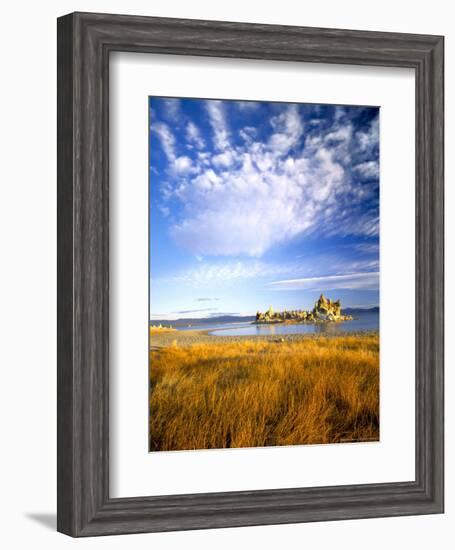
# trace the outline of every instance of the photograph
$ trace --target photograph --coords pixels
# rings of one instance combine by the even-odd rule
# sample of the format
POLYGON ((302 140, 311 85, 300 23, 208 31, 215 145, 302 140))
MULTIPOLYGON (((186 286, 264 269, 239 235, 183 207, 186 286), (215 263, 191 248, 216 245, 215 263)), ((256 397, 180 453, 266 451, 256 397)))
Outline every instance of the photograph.
POLYGON ((377 442, 380 436, 379 391, 380 370, 379 339, 380 208, 379 107, 192 98, 154 97, 149 97, 149 452, 366 442, 377 442))

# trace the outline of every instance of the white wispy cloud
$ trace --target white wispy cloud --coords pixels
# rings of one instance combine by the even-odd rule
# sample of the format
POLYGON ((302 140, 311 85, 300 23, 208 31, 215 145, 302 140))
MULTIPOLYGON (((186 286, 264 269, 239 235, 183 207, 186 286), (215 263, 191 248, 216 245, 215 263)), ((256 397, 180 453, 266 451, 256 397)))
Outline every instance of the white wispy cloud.
POLYGON ((179 122, 181 116, 181 112, 180 108, 181 104, 180 99, 176 98, 170 98, 163 101, 165 107, 163 111, 166 117, 173 122, 179 122))
POLYGON ((331 290, 379 290, 379 272, 373 272, 371 273, 354 273, 343 275, 335 275, 284 280, 275 281, 267 285, 270 289, 277 290, 314 290, 318 291, 331 290))
POLYGON ((373 178, 379 178, 379 162, 375 160, 376 161, 367 161, 357 164, 354 168, 355 171, 361 175, 364 179, 373 178))
POLYGON ((158 207, 160 211, 164 217, 168 217, 170 215, 170 211, 169 207, 165 206, 160 204, 158 207))
POLYGON ((190 157, 185 155, 177 156, 176 149, 176 139, 173 133, 167 124, 160 122, 151 125, 151 130, 156 133, 160 141, 163 150, 169 163, 169 172, 172 174, 183 175, 200 173, 200 169, 198 165, 195 165, 190 157))
POLYGON ((178 273, 167 279, 168 282, 181 283, 202 287, 210 283, 223 282, 223 283, 246 279, 284 276, 287 274, 295 273, 298 267, 295 263, 279 264, 271 264, 258 260, 240 260, 236 261, 216 262, 203 263, 193 268, 185 269, 178 273))
POLYGON ((217 308, 200 308, 202 309, 197 309, 181 310, 172 312, 172 313, 177 314, 189 314, 193 313, 210 312, 217 311, 217 308))
POLYGON ((193 144, 199 149, 203 149, 205 146, 205 142, 201 135, 199 128, 191 120, 186 127, 186 136, 188 141, 193 144))
POLYGON ((187 156, 181 156, 176 159, 175 159, 173 167, 177 173, 182 174, 186 174, 191 172, 195 170, 198 171, 200 170, 194 168, 193 165, 191 158, 187 156))
POLYGON ((372 122, 370 128, 366 131, 360 131, 356 133, 356 138, 360 147, 361 151, 369 151, 378 144, 379 140, 379 117, 376 117, 372 122))
POLYGON ((297 105, 291 105, 279 115, 271 119, 271 123, 275 131, 270 138, 269 145, 271 152, 276 152, 282 155, 288 153, 290 149, 298 144, 303 132, 303 125, 301 117, 300 117, 297 105))
MULTIPOLYGON (((318 281, 335 276, 347 277, 339 280, 342 282, 351 278, 353 274, 360 273, 366 277, 374 275, 379 268, 379 262, 378 258, 372 259, 344 260, 343 253, 336 255, 321 253, 323 254, 301 255, 296 259, 283 262, 269 262, 258 259, 204 261, 194 266, 183 269, 159 281, 174 284, 182 284, 202 288, 213 283, 229 283, 251 279, 262 280, 264 284, 277 284, 283 281, 269 282, 275 278, 292 277, 294 278, 285 281, 318 281), (322 272, 328 274, 323 278, 315 275, 322 272)), ((206 301, 217 300, 216 298, 201 298, 196 301, 206 301)))
POLYGON ((224 152, 213 156, 211 160, 211 161, 215 167, 219 167, 228 168, 232 165, 235 159, 235 155, 230 151, 224 151, 224 152))
POLYGON ((222 151, 229 147, 229 133, 226 120, 225 108, 223 102, 218 100, 206 100, 206 106, 209 116, 209 120, 213 130, 215 147, 222 151))
POLYGON ((353 129, 351 124, 346 124, 346 125, 326 134, 324 137, 324 143, 337 142, 341 142, 345 141, 350 140, 352 135, 353 129))
POLYGON ((151 131, 157 134, 164 152, 169 162, 172 163, 176 160, 175 147, 175 138, 168 125, 162 122, 156 122, 151 124, 151 131))
POLYGON ((239 134, 242 139, 249 144, 252 143, 253 139, 257 136, 257 132, 256 128, 250 126, 246 126, 241 129, 240 128, 239 134))
POLYGON ((367 243, 358 243, 354 245, 352 245, 354 249, 358 250, 363 253, 370 254, 377 256, 379 253, 379 243, 377 242, 370 243, 366 242, 367 243))
POLYGON ((236 101, 235 104, 236 108, 240 110, 241 111, 254 111, 260 108, 260 103, 256 101, 236 101))

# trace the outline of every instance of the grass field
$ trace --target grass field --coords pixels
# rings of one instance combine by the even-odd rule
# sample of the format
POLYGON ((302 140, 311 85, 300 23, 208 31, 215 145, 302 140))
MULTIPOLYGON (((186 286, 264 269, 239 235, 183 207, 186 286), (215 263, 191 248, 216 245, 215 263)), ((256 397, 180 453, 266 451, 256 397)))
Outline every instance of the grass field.
POLYGON ((161 326, 150 326, 149 328, 150 336, 152 337, 157 334, 167 333, 168 332, 174 332, 177 330, 176 329, 169 327, 164 327, 160 325, 161 326))
POLYGON ((307 337, 297 341, 283 341, 246 340, 229 343, 204 343, 183 347, 177 344, 150 352, 150 420, 149 447, 151 451, 313 444, 379 440, 379 338, 377 334, 335 337, 307 337))

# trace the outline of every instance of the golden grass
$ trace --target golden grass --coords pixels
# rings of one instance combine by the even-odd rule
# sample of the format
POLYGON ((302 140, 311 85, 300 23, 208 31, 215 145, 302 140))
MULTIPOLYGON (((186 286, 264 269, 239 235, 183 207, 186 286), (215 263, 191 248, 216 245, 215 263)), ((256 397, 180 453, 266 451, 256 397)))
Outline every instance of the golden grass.
POLYGON ((155 326, 150 326, 150 334, 151 336, 155 334, 160 334, 168 332, 174 332, 177 330, 176 329, 171 327, 155 326))
POLYGON ((150 425, 149 442, 151 451, 330 443, 372 440, 379 440, 379 337, 374 335, 325 338, 308 338, 304 340, 279 342, 252 340, 222 344, 198 344, 184 348, 177 345, 150 352, 150 425))

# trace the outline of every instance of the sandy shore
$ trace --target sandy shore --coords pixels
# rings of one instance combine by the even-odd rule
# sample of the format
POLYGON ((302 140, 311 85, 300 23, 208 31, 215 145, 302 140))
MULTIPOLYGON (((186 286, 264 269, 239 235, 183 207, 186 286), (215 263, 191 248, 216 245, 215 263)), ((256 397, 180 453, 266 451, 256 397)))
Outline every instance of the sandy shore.
POLYGON ((202 343, 233 343, 248 340, 265 340, 277 342, 298 341, 316 338, 339 337, 344 335, 355 336, 366 335, 378 332, 377 331, 336 333, 330 334, 325 333, 317 334, 308 334, 258 335, 220 336, 211 333, 216 333, 216 330, 205 330, 201 329, 199 330, 177 331, 179 330, 151 334, 150 339, 150 350, 176 345, 184 347, 202 343))

